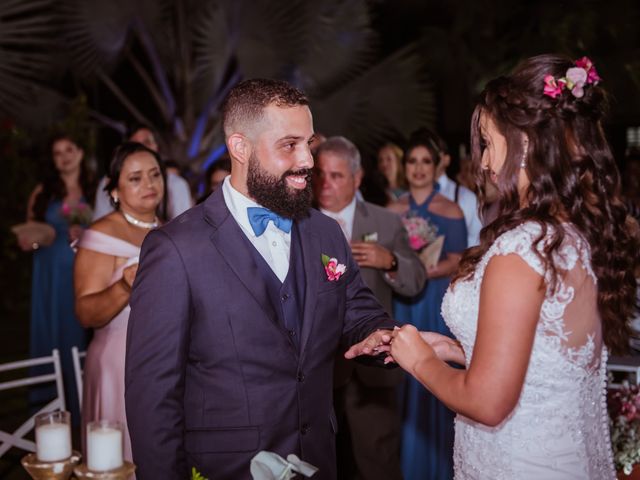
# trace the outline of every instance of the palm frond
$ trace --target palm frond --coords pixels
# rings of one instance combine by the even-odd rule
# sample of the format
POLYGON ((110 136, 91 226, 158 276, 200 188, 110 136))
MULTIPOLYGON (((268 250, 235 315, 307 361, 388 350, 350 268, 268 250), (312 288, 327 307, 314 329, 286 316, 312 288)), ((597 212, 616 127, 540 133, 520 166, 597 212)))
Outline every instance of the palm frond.
POLYGON ((307 2, 305 10, 305 22, 296 34, 295 51, 295 74, 291 80, 310 94, 321 93, 321 91, 330 91, 354 78, 361 71, 369 65, 376 53, 377 37, 371 26, 371 21, 368 3, 363 0, 331 0, 323 2, 307 2))
POLYGON ((134 20, 139 16, 139 2, 128 0, 95 0, 91 1, 77 0, 57 0, 57 12, 60 19, 62 35, 62 41, 65 49, 71 56, 75 73, 80 75, 89 77, 98 71, 109 71, 119 58, 125 45, 134 20))
POLYGON ((265 77, 270 78, 286 78, 288 72, 295 63, 294 57, 295 45, 299 40, 295 33, 295 25, 299 18, 302 1, 274 2, 269 0, 241 1, 226 0, 225 9, 229 14, 230 35, 229 39, 232 43, 237 61, 238 68, 243 78, 265 77))
POLYGON ((0 110, 6 114, 13 115, 29 97, 29 89, 50 70, 54 62, 54 57, 48 53, 48 48, 52 41, 54 33, 52 27, 51 0, 7 0, 0 3, 0 110))
POLYGON ((364 152, 371 152, 384 141, 397 136, 405 136, 420 126, 432 126, 435 118, 435 110, 433 90, 414 46, 409 46, 391 55, 339 89, 324 97, 312 99, 312 108, 316 130, 326 135, 345 135, 355 142, 364 152))
POLYGON ((224 77, 227 72, 227 67, 232 60, 234 51, 233 44, 229 39, 230 35, 229 15, 220 2, 210 2, 204 6, 200 16, 194 23, 191 33, 194 57, 193 62, 193 101, 195 105, 205 106, 210 98, 218 91, 224 81, 224 77))

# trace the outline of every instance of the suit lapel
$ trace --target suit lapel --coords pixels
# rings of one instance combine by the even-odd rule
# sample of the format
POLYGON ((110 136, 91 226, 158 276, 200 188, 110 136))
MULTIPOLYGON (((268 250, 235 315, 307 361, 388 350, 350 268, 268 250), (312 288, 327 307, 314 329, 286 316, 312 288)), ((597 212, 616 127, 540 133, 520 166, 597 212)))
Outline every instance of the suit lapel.
POLYGON ((322 256, 320 241, 320 236, 318 232, 314 231, 308 219, 304 219, 298 223, 300 235, 306 282, 301 335, 300 348, 301 355, 304 355, 306 345, 312 331, 315 317, 315 311, 318 287, 319 285, 322 256))
POLYGON ((205 220, 215 229, 210 237, 213 244, 227 264, 243 284, 252 297, 256 300, 274 324, 278 325, 278 318, 273 308, 269 295, 268 290, 258 266, 250 249, 254 248, 251 243, 232 216, 225 203, 221 188, 219 188, 205 201, 204 210, 205 220))
POLYGON ((356 242, 362 241, 365 234, 373 233, 368 210, 366 206, 363 202, 357 201, 355 210, 354 215, 354 222, 352 232, 352 242, 356 242))

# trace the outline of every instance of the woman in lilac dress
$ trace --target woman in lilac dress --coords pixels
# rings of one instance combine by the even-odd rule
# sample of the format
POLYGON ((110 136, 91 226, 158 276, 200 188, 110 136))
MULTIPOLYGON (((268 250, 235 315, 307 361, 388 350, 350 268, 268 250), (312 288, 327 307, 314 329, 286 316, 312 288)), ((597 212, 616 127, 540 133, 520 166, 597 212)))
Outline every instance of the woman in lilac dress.
POLYGON ((128 305, 131 287, 136 273, 140 247, 147 233, 158 225, 156 213, 164 194, 164 174, 160 158, 156 153, 137 143, 126 143, 117 148, 110 167, 109 180, 106 188, 116 209, 93 224, 84 234, 80 242, 75 267, 76 312, 80 321, 84 326, 94 328, 94 337, 89 347, 85 363, 82 416, 83 422, 83 439, 86 432, 86 423, 97 420, 119 421, 125 425, 125 459, 132 460, 131 447, 126 425, 124 397, 124 369, 127 325, 130 309, 128 305))

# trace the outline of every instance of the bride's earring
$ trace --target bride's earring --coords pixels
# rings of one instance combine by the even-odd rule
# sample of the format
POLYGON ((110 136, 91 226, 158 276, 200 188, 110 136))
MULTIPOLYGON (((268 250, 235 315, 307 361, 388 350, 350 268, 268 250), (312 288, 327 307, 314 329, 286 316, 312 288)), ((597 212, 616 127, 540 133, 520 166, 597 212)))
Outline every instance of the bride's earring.
POLYGON ((520 168, 525 169, 527 165, 528 145, 528 141, 526 138, 523 143, 523 153, 521 159, 520 168))

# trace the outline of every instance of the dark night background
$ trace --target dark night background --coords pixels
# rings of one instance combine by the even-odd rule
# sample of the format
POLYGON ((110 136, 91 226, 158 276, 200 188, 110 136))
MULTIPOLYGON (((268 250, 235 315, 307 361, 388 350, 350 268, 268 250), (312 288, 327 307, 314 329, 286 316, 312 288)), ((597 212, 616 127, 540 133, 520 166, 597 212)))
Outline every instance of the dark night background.
POLYGON ((613 100, 606 130, 620 164, 627 148, 626 129, 640 125, 640 3, 633 1, 593 2, 551 1, 408 1, 254 2, 185 2, 28 1, 0 4, 0 156, 3 168, 0 203, 2 210, 1 338, 11 339, 2 349, 2 360, 27 353, 30 255, 18 251, 8 227, 23 220, 28 196, 36 183, 42 162, 50 161, 45 139, 55 127, 70 130, 80 138, 97 171, 101 173, 126 124, 148 120, 162 135, 166 155, 178 160, 197 182, 202 166, 221 143, 216 104, 236 80, 256 75, 277 76, 294 82, 310 94, 317 130, 328 135, 341 133, 355 140, 370 162, 377 146, 389 138, 401 143, 412 130, 425 124, 436 128, 448 142, 455 158, 459 146, 468 142, 468 125, 475 97, 489 78, 508 71, 522 58, 544 52, 561 52, 576 58, 586 54, 593 59, 613 100), (168 102, 154 69, 161 68, 172 101, 168 102), (201 141, 193 140, 199 124, 204 126, 201 141), (150 51, 145 41, 155 44, 150 51))
POLYGON ((377 147, 389 139, 401 143, 411 131, 424 124, 435 128, 447 141, 456 161, 460 145, 468 144, 468 125, 475 98, 488 80, 511 69, 519 60, 540 53, 564 53, 576 59, 586 54, 593 60, 611 96, 611 111, 606 130, 620 166, 627 148, 627 128, 640 126, 640 3, 636 0, 593 1, 417 0, 272 1, 190 0, 5 0, 0 5, 0 194, 2 257, 0 268, 0 362, 27 356, 31 257, 18 249, 9 226, 24 221, 27 198, 37 182, 42 163, 50 160, 46 139, 53 130, 62 127, 78 136, 97 171, 101 174, 113 148, 120 140, 126 125, 135 122, 149 123, 161 133, 164 154, 180 162, 195 184, 204 165, 211 161, 222 142, 217 106, 229 87, 240 79, 254 76, 281 77, 294 83, 309 93, 316 130, 328 135, 342 134, 354 140, 370 164, 377 147))

